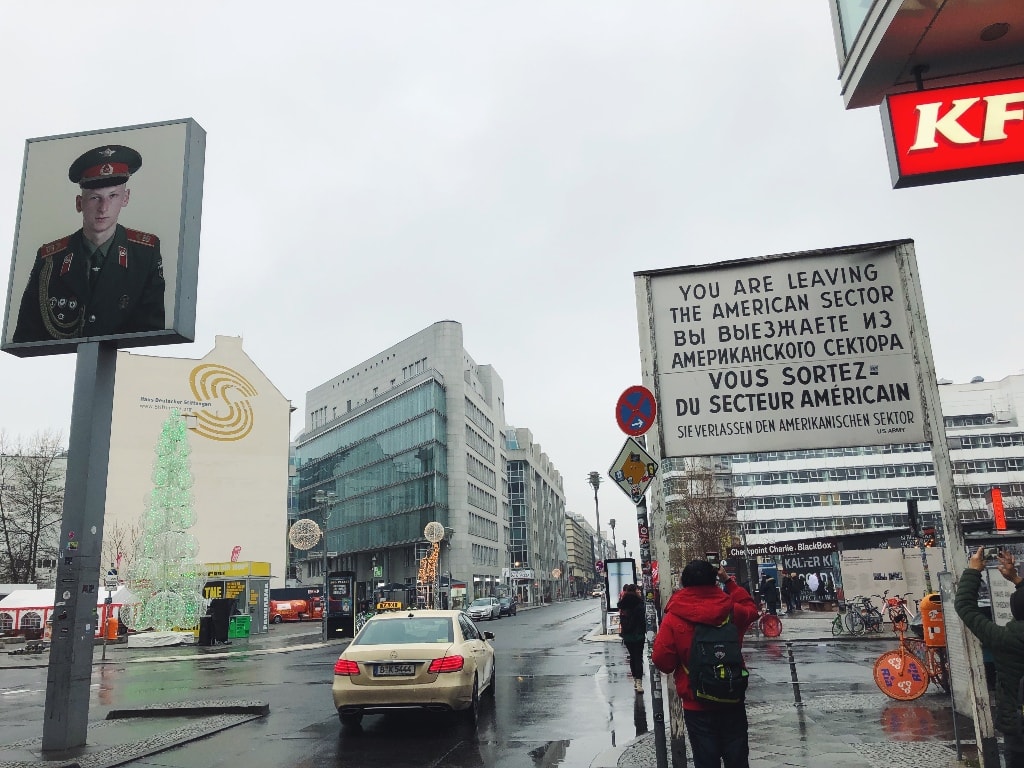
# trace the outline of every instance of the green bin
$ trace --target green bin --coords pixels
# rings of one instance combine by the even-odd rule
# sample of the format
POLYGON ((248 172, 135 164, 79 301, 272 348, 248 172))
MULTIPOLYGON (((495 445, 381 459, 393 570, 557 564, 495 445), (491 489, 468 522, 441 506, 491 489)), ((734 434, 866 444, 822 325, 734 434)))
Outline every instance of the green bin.
POLYGON ((251 627, 251 616, 247 615, 236 615, 230 617, 228 632, 228 638, 232 639, 249 638, 251 627))

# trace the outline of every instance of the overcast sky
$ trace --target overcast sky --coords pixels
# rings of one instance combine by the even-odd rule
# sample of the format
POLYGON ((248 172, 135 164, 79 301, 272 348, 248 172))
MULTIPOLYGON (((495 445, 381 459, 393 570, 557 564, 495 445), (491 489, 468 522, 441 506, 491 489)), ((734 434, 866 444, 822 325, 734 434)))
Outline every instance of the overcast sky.
MULTIPOLYGON (((301 430, 305 391, 440 319, 461 321, 469 354, 504 378, 509 423, 530 429, 563 476, 569 510, 594 518, 588 471, 606 472, 625 438, 614 422, 614 404, 625 387, 641 383, 633 272, 824 247, 914 238, 938 376, 959 382, 1021 373, 1020 177, 892 191, 877 108, 844 111, 827 2, 707 3, 599 1, 267 3, 259 0, 154 4, 129 2, 0 4, 5 113, 0 129, 0 232, 8 275, 26 138, 192 117, 208 132, 196 343, 159 349, 170 356, 203 357, 218 334, 243 336, 244 350, 298 409, 292 435, 301 430)), ((0 426, 10 438, 69 427, 75 356, 29 359, 1 355, 0 426)), ((633 504, 609 483, 600 491, 602 528, 613 518, 637 557, 633 504)))

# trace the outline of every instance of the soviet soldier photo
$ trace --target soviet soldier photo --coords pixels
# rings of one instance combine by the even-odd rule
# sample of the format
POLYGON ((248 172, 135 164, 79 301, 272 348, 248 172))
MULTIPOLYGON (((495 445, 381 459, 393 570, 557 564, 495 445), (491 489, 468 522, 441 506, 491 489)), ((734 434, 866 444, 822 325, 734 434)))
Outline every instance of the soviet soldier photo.
POLYGON ((165 329, 165 285, 159 236, 124 226, 118 220, 131 199, 130 178, 142 168, 143 160, 139 152, 126 145, 109 144, 89 149, 70 164, 67 178, 80 189, 74 199, 75 210, 82 215, 82 228, 40 246, 21 302, 13 339, 14 343, 145 332, 165 329))

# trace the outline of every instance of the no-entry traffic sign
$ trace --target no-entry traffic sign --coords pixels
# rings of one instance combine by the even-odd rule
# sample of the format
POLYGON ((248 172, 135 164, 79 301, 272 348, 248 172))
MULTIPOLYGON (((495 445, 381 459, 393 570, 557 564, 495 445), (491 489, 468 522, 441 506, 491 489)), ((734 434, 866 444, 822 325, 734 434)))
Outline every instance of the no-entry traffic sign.
POLYGON ((632 386, 625 390, 620 397, 616 406, 616 420, 619 426, 627 435, 638 436, 646 433, 653 424, 657 413, 657 408, 654 396, 651 391, 642 386, 632 386))

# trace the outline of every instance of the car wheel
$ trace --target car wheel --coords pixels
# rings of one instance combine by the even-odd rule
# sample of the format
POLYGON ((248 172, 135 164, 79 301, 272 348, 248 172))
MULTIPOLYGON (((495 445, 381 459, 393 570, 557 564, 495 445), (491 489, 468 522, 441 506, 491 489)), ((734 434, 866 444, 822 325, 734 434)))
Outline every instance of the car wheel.
POLYGON ((282 623, 283 619, 280 615, 275 615, 272 620, 272 623, 277 624, 278 624, 282 623))
POLYGON ((478 680, 474 677, 472 694, 470 706, 462 712, 465 721, 471 725, 475 726, 478 719, 480 704, 480 700, 478 680))
POLYGON ((363 718, 363 713, 359 712, 339 712, 339 717, 340 721, 343 726, 358 726, 361 722, 363 718))

